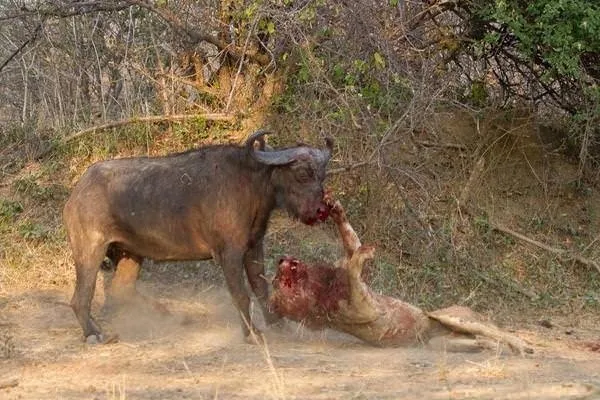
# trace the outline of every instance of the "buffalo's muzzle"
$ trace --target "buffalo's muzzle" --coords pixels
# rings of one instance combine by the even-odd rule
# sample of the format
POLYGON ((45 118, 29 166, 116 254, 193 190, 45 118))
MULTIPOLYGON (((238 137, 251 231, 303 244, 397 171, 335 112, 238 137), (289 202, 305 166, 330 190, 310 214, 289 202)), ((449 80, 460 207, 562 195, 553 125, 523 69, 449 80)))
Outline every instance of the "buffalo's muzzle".
POLYGON ((330 211, 330 207, 324 204, 323 204, 319 206, 317 210, 317 218, 321 221, 325 221, 329 216, 330 211))

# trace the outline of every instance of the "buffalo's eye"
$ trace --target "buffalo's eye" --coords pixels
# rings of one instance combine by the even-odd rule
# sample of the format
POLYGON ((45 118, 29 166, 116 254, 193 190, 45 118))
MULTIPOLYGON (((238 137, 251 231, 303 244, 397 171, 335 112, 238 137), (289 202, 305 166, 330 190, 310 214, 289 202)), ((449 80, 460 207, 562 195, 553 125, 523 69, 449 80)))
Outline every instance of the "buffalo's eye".
POLYGON ((296 176, 299 182, 306 182, 311 180, 314 179, 314 171, 310 168, 305 168, 298 170, 296 176))

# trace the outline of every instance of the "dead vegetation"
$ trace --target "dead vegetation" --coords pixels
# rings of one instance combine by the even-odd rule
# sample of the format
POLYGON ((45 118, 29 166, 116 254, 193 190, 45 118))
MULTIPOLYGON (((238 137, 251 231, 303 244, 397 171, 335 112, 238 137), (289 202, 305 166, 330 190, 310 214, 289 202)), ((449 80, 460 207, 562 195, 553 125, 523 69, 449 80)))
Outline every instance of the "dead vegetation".
MULTIPOLYGON (((531 117, 508 115, 478 121, 476 116, 461 110, 442 110, 428 121, 429 129, 415 137, 400 129, 390 136, 392 144, 364 151, 339 135, 332 170, 366 161, 365 165, 331 175, 329 185, 345 205, 357 231, 364 242, 378 245, 378 259, 369 270, 370 281, 376 290, 428 309, 458 304, 509 316, 517 309, 521 312, 560 314, 594 313, 600 305, 594 261, 598 259, 598 196, 596 187, 591 184, 580 186, 577 182, 577 165, 560 153, 548 150, 539 139, 531 117), (520 234, 534 242, 558 250, 560 254, 522 240, 498 227, 520 234), (489 147, 477 147, 478 138, 488 136, 489 147), (479 160, 485 160, 482 167, 477 166, 479 160)), ((191 121, 176 124, 173 132, 161 132, 158 127, 135 126, 119 132, 106 131, 90 137, 83 137, 44 160, 25 158, 22 170, 4 174, 1 188, 0 227, 2 231, 2 266, 0 270, 0 289, 5 292, 15 287, 72 285, 71 260, 65 245, 60 210, 71 185, 84 169, 95 160, 118 156, 165 153, 173 149, 184 149, 192 140, 191 132, 201 141, 229 141, 234 135, 224 123, 210 124, 200 132, 191 121)), ((320 258, 337 259, 340 249, 332 243, 333 232, 307 229, 276 218, 269 235, 269 255, 275 260, 282 255, 290 254, 312 262, 320 258)), ((293 132, 282 127, 280 140, 293 132)))
MULTIPOLYGON (((594 155, 594 132, 589 123, 581 136, 562 114, 544 103, 515 100, 499 103, 493 80, 488 88, 489 99, 475 98, 473 78, 489 77, 479 65, 461 57, 465 74, 441 62, 456 36, 447 35, 424 51, 413 40, 428 41, 427 32, 449 33, 429 24, 405 30, 426 2, 395 2, 418 8, 391 7, 391 2, 277 2, 271 3, 221 2, 221 10, 184 0, 155 3, 191 27, 211 27, 220 39, 235 42, 235 55, 208 43, 190 43, 152 10, 124 6, 120 12, 90 12, 65 18, 30 11, 18 18, 6 19, 8 3, 1 5, 0 62, 15 54, 2 69, 0 112, 0 317, 17 323, 0 342, 1 370, 19 371, 24 365, 31 374, 23 378, 1 377, 14 397, 40 398, 56 387, 61 398, 103 397, 182 398, 184 394, 198 398, 372 397, 409 398, 417 391, 435 397, 505 398, 594 396, 595 387, 568 382, 595 379, 598 334, 594 327, 600 307, 600 278, 596 268, 600 255, 600 200, 598 172, 581 168, 581 149, 588 149, 586 166, 594 155), (378 256, 364 273, 374 291, 431 311, 458 303, 499 321, 501 328, 531 326, 542 349, 535 357, 509 361, 493 354, 465 360, 442 352, 367 349, 329 332, 315 336, 298 327, 273 337, 268 352, 249 350, 232 333, 233 313, 203 311, 229 302, 219 296, 216 306, 202 296, 223 284, 221 274, 203 264, 147 265, 141 276, 150 286, 163 279, 151 296, 175 304, 174 309, 201 310, 198 324, 187 327, 146 324, 114 348, 89 349, 69 338, 77 337, 75 318, 65 304, 74 283, 73 268, 60 218, 61 207, 76 178, 94 161, 116 157, 165 154, 208 143, 237 141, 263 124, 280 133, 271 144, 318 143, 323 132, 335 137, 336 147, 328 184, 346 208, 350 219, 363 242, 377 245, 378 256), (265 67, 242 54, 246 44, 273 62, 265 67), (77 382, 65 382, 65 371, 77 373, 77 382), (47 290, 56 292, 47 299, 33 296, 47 290), (551 321, 553 328, 538 327, 537 320, 551 321), (221 121, 189 115, 222 115, 221 121), (376 390, 393 384, 389 394, 376 390), (43 21, 42 35, 32 36, 43 21)), ((266 241, 271 275, 280 256, 293 255, 309 263, 340 258, 342 251, 330 226, 307 228, 276 214, 266 241)), ((86 2, 89 7, 108 2, 86 2)))

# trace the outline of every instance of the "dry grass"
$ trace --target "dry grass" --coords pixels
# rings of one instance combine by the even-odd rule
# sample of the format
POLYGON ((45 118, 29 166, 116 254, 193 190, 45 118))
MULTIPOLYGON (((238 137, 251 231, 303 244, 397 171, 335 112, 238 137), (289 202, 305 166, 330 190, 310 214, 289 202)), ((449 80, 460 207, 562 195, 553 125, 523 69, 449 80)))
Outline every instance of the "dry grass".
POLYGON ((507 377, 507 372, 506 363, 497 356, 480 362, 466 361, 473 366, 473 371, 468 372, 474 374, 483 378, 490 378, 501 379, 507 377))
MULTIPOLYGON (((331 176, 327 183, 342 201, 363 242, 377 245, 378 255, 370 271, 370 285, 383 293, 400 297, 429 310, 455 303, 494 315, 543 310, 550 314, 592 312, 600 307, 595 272, 519 242, 490 228, 491 222, 500 222, 539 241, 577 252, 591 259, 600 257, 600 248, 594 245, 600 236, 598 189, 590 184, 583 187, 576 185, 577 167, 558 153, 544 147, 531 117, 525 113, 493 113, 483 116, 456 109, 429 110, 431 118, 421 118, 427 128, 407 136, 418 125, 406 114, 379 134, 364 137, 360 131, 340 132, 332 168, 354 163, 376 154, 371 164, 331 176), (484 167, 473 184, 473 172, 478 160, 485 160, 484 167), (468 210, 458 207, 457 199, 468 202, 468 210), (392 144, 380 147, 384 138, 392 144)), ((193 126, 183 125, 167 134, 136 125, 125 131, 110 131, 73 142, 44 161, 29 160, 20 171, 3 177, 0 195, 3 206, 1 216, 0 291, 5 293, 15 288, 72 286, 72 265, 60 218, 62 205, 73 183, 92 162, 105 158, 135 155, 154 155, 183 149, 199 142, 231 140, 233 136, 218 124, 190 137, 193 126)), ((286 254, 312 261, 337 259, 341 253, 334 231, 329 225, 307 228, 282 216, 275 216, 267 237, 268 268, 272 272, 279 257, 286 254)), ((290 143, 297 133, 283 127, 277 141, 290 143)), ((319 144, 320 139, 307 134, 306 141, 319 144)))
POLYGON ((110 387, 107 391, 107 398, 111 400, 127 400, 127 393, 126 376, 122 375, 114 381, 110 383, 110 387))

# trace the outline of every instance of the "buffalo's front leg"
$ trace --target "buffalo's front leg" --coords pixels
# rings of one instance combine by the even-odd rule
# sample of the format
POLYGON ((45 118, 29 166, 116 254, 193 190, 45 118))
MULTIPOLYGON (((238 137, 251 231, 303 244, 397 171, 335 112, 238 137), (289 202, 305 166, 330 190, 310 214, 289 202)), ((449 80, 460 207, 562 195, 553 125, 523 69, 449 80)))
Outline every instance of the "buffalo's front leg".
POLYGON ((243 277, 243 270, 244 262, 243 251, 225 250, 217 257, 218 263, 222 266, 227 286, 232 297, 233 301, 241 316, 242 330, 247 341, 252 340, 251 331, 255 334, 255 339, 261 341, 260 332, 252 322, 249 310, 250 304, 250 299, 244 284, 243 277))
POLYGON ((264 250, 262 240, 252 248, 247 251, 244 257, 244 264, 249 283, 261 307, 266 324, 273 324, 282 318, 279 315, 270 311, 268 304, 269 293, 268 292, 268 283, 264 276, 264 250))

